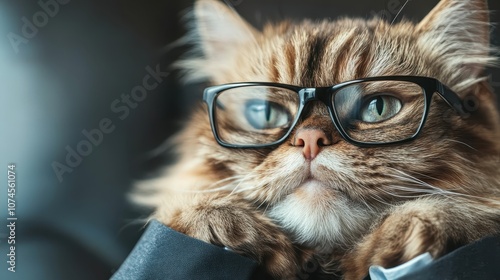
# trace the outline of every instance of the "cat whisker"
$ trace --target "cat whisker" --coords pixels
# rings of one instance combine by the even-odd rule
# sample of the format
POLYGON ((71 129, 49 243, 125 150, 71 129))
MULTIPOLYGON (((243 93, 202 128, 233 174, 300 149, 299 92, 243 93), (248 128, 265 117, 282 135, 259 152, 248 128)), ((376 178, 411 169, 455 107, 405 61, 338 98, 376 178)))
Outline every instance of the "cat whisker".
MULTIPOLYGON (((399 180, 404 182, 416 184, 417 186, 422 187, 422 186, 427 188, 432 189, 443 191, 442 189, 429 184, 430 183, 424 182, 424 181, 406 173, 402 171, 393 168, 389 168, 396 172, 400 174, 400 175, 393 174, 389 174, 393 177, 399 180)), ((413 173, 421 177, 430 179, 435 181, 440 182, 444 185, 448 185, 451 190, 453 185, 449 182, 424 174, 417 172, 413 173)), ((457 186, 456 184, 455 187, 457 186)))
POLYGON ((256 188, 256 185, 254 184, 246 184, 246 186, 242 187, 244 183, 248 183, 246 182, 250 180, 247 178, 243 178, 237 185, 232 188, 232 193, 240 193, 251 190, 256 188))
POLYGON ((445 190, 426 184, 417 184, 416 186, 410 185, 404 185, 406 186, 398 185, 391 185, 387 187, 395 191, 394 193, 390 191, 382 189, 381 191, 390 195, 394 197, 405 199, 411 199, 428 197, 437 196, 441 196, 458 202, 458 197, 467 197, 468 195, 451 191, 445 190))
POLYGON ((391 22, 390 26, 391 25, 393 25, 395 21, 406 6, 411 0, 406 0, 405 2, 396 15, 391 22))
POLYGON ((140 229, 141 230, 145 229, 151 219, 151 217, 146 217, 148 218, 136 218, 127 220, 125 224, 119 228, 118 232, 121 233, 126 229, 133 226, 137 226, 139 225, 141 226, 140 229))
POLYGON ((232 186, 232 190, 231 194, 235 193, 239 193, 258 188, 256 184, 248 184, 243 188, 241 188, 241 187, 243 183, 255 181, 253 179, 257 178, 258 174, 254 174, 254 171, 243 176, 242 177, 236 185, 237 186, 232 186))
POLYGON ((420 189, 416 188, 411 188, 400 186, 399 186, 392 185, 388 187, 393 190, 397 190, 405 193, 407 194, 400 194, 395 192, 391 192, 387 190, 383 189, 381 189, 381 191, 394 197, 401 198, 408 198, 425 197, 434 195, 439 193, 437 193, 431 190, 420 189))
MULTIPOLYGON (((403 198, 414 198, 432 196, 436 195, 445 197, 452 200, 459 202, 463 202, 463 199, 470 199, 474 200, 487 201, 495 205, 499 204, 497 200, 484 197, 477 196, 456 191, 450 188, 446 190, 432 185, 402 171, 396 169, 392 169, 396 171, 401 175, 390 174, 392 176, 402 181, 410 183, 409 185, 393 185, 387 186, 393 190, 402 191, 408 193, 414 193, 414 195, 407 195, 407 196, 396 194, 383 190, 385 192, 396 197, 403 198)), ((455 189, 464 190, 464 186, 454 185, 455 189)), ((440 180, 448 185, 453 186, 451 183, 440 180)), ((430 178, 430 176, 425 176, 430 178)))
POLYGON ((236 176, 229 177, 215 182, 211 184, 204 189, 196 190, 183 190, 180 192, 187 193, 212 193, 221 191, 232 190, 234 182, 240 181, 245 177, 241 175, 234 175, 236 176))
POLYGON ((475 151, 477 151, 479 150, 475 148, 468 144, 464 142, 453 139, 446 138, 441 140, 446 141, 447 141, 456 143, 461 144, 475 151))
MULTIPOLYGON (((423 197, 434 196, 438 195, 454 201, 458 203, 466 203, 469 201, 478 201, 487 202, 500 208, 500 203, 495 199, 460 193, 446 190, 442 190, 438 191, 426 189, 426 190, 419 188, 412 187, 394 186, 390 187, 396 188, 400 190, 404 190, 406 192, 415 192, 415 196, 397 196, 399 197, 418 198, 423 197), (422 194, 423 191, 427 193, 422 194)), ((476 207, 476 204, 467 203, 472 207, 476 207)), ((482 208, 478 206, 478 210, 482 208)))
MULTIPOLYGON (((371 198, 380 203, 381 204, 382 204, 390 207, 395 206, 389 202, 388 202, 381 197, 380 196, 378 193, 370 193, 371 198)), ((371 207, 370 209, 372 209, 371 207)))
MULTIPOLYGON (((423 192, 438 194, 449 193, 453 192, 449 190, 444 190, 438 187, 432 185, 424 181, 402 171, 396 169, 392 169, 401 175, 389 174, 393 177, 403 182, 411 183, 402 187, 393 185, 389 187, 396 187, 402 190, 411 191, 418 192, 422 193, 423 192)), ((443 180, 439 180, 433 177, 424 174, 416 173, 417 175, 438 181, 439 181, 445 184, 451 185, 450 183, 443 180)))

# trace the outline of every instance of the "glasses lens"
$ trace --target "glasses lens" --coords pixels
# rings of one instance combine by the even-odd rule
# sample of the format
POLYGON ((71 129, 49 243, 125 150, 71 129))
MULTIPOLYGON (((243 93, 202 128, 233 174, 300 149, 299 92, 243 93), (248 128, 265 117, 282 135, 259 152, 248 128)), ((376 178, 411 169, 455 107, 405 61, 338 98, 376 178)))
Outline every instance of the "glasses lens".
POLYGON ((371 81, 353 84, 342 88, 335 93, 332 98, 333 106, 342 128, 347 135, 354 140, 365 143, 389 143, 409 139, 417 133, 424 117, 425 106, 425 97, 424 90, 418 85, 411 82, 401 81, 371 81))
POLYGON ((250 145, 269 144, 279 140, 288 132, 296 116, 299 106, 299 97, 296 92, 283 88, 263 86, 246 86, 226 90, 218 94, 214 106, 214 120, 218 136, 225 143, 236 145, 250 145))

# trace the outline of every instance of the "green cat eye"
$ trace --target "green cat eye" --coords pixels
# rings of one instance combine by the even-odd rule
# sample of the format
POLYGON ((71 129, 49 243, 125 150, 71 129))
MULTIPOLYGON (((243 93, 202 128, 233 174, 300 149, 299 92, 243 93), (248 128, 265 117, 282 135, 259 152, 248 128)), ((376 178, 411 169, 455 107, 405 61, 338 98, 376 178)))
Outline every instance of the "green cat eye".
POLYGON ((259 148, 280 144, 288 138, 301 117, 305 107, 311 101, 319 101, 325 104, 335 127, 339 133, 346 141, 359 146, 374 146, 401 143, 415 139, 422 129, 427 117, 433 94, 436 93, 460 115, 465 117, 468 113, 457 94, 434 78, 414 76, 386 76, 359 79, 345 82, 329 87, 308 88, 284 84, 261 82, 235 83, 209 87, 204 90, 204 100, 207 104, 212 128, 215 138, 221 146, 235 148, 259 148))
POLYGON ((401 108, 401 104, 400 100, 394 97, 390 96, 377 96, 369 100, 368 104, 364 106, 361 110, 361 120, 368 123, 372 123, 384 121, 389 118, 395 115, 399 112, 401 108))

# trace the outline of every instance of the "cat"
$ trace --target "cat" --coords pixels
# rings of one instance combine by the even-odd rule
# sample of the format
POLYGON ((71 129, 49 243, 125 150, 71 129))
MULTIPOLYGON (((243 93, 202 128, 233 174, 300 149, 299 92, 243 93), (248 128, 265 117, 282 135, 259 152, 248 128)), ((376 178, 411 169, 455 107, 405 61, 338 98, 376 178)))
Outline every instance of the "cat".
MULTIPOLYGON (((244 115, 229 103, 211 105, 218 110, 218 140, 212 132, 207 106, 200 107, 175 139, 179 160, 156 178, 143 183, 139 189, 153 191, 142 201, 157 207, 153 217, 175 230, 201 240, 227 248, 255 260, 275 279, 292 279, 308 261, 317 260, 323 272, 339 275, 345 279, 359 279, 367 275, 370 265, 394 267, 428 251, 436 259, 459 247, 489 235, 500 233, 500 117, 496 107, 495 96, 483 75, 485 67, 496 64, 489 43, 489 18, 486 0, 443 0, 418 24, 405 20, 393 24, 377 18, 367 20, 347 18, 335 20, 291 22, 287 21, 266 25, 261 32, 243 20, 234 10, 215 0, 198 0, 193 8, 194 27, 187 41, 195 45, 195 51, 176 65, 184 71, 188 81, 209 81, 211 85, 245 82, 267 82, 298 86, 305 96, 315 88, 327 88, 348 81, 375 76, 422 76, 434 78, 460 97, 459 105, 435 94, 429 102, 429 112, 424 126, 414 139, 385 145, 365 145, 353 141, 356 131, 350 134, 337 129, 350 124, 334 123, 331 118, 344 118, 338 112, 332 117, 327 106, 318 100, 309 100, 292 129, 290 114, 278 101, 251 104, 245 116, 253 120, 265 117, 269 123, 256 129, 269 130, 267 142, 259 134, 242 136, 228 125, 233 115, 222 121, 223 111, 232 110, 235 119, 244 115), (282 138, 273 145, 241 147, 228 145, 228 141, 239 143, 267 143, 282 138), (279 131, 284 123, 289 131, 286 135, 279 131)), ((387 107, 390 120, 411 109, 411 100, 399 100, 388 94, 371 100, 364 108, 379 118, 387 107)), ((398 139, 407 133, 402 125, 400 129, 385 128, 383 136, 378 132, 372 136, 398 139)))

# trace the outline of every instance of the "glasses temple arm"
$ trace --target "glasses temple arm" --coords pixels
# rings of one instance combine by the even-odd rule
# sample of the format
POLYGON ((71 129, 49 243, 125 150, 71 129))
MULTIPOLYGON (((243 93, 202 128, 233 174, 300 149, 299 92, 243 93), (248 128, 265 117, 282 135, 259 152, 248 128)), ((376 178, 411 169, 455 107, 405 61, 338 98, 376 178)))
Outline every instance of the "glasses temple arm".
POLYGON ((463 102, 457 94, 452 90, 438 81, 437 80, 437 85, 438 93, 442 96, 446 103, 457 111, 460 115, 465 116, 469 114, 464 105, 463 102))

